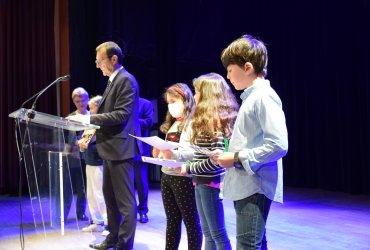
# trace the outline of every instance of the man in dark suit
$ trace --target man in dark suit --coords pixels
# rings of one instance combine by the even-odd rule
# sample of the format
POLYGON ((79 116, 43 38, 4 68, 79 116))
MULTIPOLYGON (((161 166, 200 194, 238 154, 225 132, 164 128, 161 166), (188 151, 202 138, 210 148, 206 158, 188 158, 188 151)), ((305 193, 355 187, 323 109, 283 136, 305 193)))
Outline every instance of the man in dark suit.
MULTIPOLYGON (((141 156, 150 156, 151 152, 151 146, 145 143, 143 145, 143 153, 135 158, 134 165, 135 180, 135 184, 138 195, 138 204, 139 222, 143 223, 147 223, 149 219, 147 215, 148 211, 148 163, 141 161, 141 156)), ((153 107, 151 102, 143 98, 139 98, 139 107, 138 112, 141 131, 141 135, 144 137, 148 137, 151 128, 153 124, 153 107)))
POLYGON ((113 42, 106 42, 99 45, 96 49, 96 67, 102 71, 103 75, 109 77, 108 84, 102 98, 97 114, 90 116, 90 123, 101 126, 96 132, 96 146, 100 157, 104 160, 103 173, 103 192, 107 208, 108 228, 110 233, 102 243, 91 243, 90 247, 97 249, 107 249, 109 248, 130 250, 133 249, 136 226, 136 205, 134 183, 134 177, 133 160, 135 156, 142 153, 142 147, 141 142, 128 135, 130 134, 140 136, 140 125, 138 121, 137 111, 139 103, 139 87, 135 77, 126 71, 122 66, 123 54, 119 46, 113 42))

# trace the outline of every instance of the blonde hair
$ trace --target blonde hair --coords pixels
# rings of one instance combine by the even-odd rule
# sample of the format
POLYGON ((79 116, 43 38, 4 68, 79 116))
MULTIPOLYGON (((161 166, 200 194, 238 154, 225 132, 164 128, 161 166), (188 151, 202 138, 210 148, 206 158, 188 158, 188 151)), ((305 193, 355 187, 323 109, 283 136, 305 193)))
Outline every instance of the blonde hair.
POLYGON ((224 137, 230 138, 235 121, 238 113, 239 105, 236 100, 236 99, 229 86, 221 75, 214 73, 209 73, 198 77, 193 80, 193 85, 195 89, 199 94, 199 99, 192 118, 192 129, 193 131, 191 141, 194 144, 197 138, 205 136, 211 136, 209 137, 215 140, 216 132, 222 132, 224 137))
POLYGON ((77 96, 81 97, 84 96, 88 97, 88 93, 84 88, 80 87, 77 88, 72 91, 72 99, 75 99, 73 98, 77 96))
POLYGON ((98 95, 94 97, 89 100, 88 105, 93 105, 97 107, 99 106, 102 98, 102 96, 98 95))

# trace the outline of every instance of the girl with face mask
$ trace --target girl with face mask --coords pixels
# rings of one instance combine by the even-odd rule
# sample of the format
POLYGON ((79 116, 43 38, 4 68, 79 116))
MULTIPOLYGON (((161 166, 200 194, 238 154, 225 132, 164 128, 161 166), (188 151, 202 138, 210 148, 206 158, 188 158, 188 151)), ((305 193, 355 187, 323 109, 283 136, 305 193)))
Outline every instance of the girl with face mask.
MULTIPOLYGON (((167 219, 166 230, 166 250, 174 250, 178 249, 181 237, 181 223, 184 222, 187 231, 188 245, 188 250, 200 250, 202 245, 202 234, 199 217, 196 206, 194 186, 190 175, 185 176, 177 172, 172 168, 162 166, 161 188, 164 207, 167 219)), ((169 87, 164 94, 164 98, 168 104, 168 110, 165 121, 160 127, 161 132, 166 133, 166 141, 180 142, 180 136, 183 130, 187 125, 193 112, 195 106, 195 102, 191 91, 187 85, 182 83, 178 83, 169 87)), ((162 157, 166 158, 166 154, 171 153, 166 151, 160 151, 154 147, 153 152, 153 157, 162 157)))
POLYGON ((185 109, 183 101, 180 99, 176 100, 177 99, 173 97, 175 96, 170 97, 166 99, 168 99, 175 100, 175 101, 176 102, 168 103, 168 110, 172 117, 173 117, 178 119, 182 117, 184 113, 184 109, 185 109))

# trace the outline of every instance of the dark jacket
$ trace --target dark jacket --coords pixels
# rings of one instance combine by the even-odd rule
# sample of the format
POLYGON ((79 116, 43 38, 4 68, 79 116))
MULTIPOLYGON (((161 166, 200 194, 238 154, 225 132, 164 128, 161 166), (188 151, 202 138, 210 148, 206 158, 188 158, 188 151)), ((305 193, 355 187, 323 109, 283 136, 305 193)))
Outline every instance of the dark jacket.
POLYGON ((99 154, 102 159, 111 161, 118 160, 125 160, 133 158, 137 155, 142 153, 142 145, 140 141, 136 140, 128 134, 141 136, 140 126, 137 113, 139 101, 139 87, 135 78, 123 68, 118 73, 102 98, 97 114, 90 116, 90 123, 101 126, 96 132, 96 146, 99 154))

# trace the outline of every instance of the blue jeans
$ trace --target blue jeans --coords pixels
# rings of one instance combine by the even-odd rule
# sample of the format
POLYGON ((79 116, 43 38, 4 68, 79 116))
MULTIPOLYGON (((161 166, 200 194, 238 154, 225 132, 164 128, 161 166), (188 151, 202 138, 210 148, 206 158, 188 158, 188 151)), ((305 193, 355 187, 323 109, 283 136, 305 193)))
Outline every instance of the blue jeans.
POLYGON ((231 245, 227 233, 225 225, 224 214, 224 210, 222 200, 220 197, 220 189, 202 185, 196 185, 195 188, 196 203, 198 212, 200 216, 202 230, 205 238, 204 246, 204 250, 212 250, 216 249, 221 250, 227 250, 231 249, 231 245))
POLYGON ((255 194, 248 197, 238 201, 234 201, 234 206, 236 214, 237 245, 237 249, 244 250, 255 250, 260 249, 267 250, 266 231, 265 229, 268 215, 270 208, 271 204, 271 200, 262 194, 255 194))

